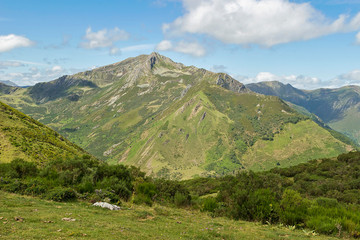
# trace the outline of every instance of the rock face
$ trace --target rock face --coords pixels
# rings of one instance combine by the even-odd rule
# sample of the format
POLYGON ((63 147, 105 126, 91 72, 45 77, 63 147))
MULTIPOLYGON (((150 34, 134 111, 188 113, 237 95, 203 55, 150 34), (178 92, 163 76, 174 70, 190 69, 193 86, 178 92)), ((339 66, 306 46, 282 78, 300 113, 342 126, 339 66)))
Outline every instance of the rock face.
POLYGON ((106 208, 112 210, 120 210, 120 207, 116 205, 114 205, 104 202, 97 202, 92 205, 94 206, 98 206, 104 208, 106 208))
POLYGON ((245 86, 245 85, 241 83, 234 79, 230 76, 228 74, 220 73, 216 82, 216 84, 226 89, 231 90, 231 91, 240 93, 245 92, 249 92, 248 88, 247 90, 245 86))

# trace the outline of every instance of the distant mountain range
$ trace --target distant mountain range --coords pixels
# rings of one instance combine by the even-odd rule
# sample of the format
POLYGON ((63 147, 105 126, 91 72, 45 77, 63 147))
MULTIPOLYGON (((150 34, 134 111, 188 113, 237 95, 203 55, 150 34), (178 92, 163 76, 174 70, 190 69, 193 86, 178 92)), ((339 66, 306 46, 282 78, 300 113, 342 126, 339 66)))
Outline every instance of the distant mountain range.
POLYGON ((292 108, 278 97, 262 95, 254 92, 225 73, 215 73, 192 66, 186 66, 156 53, 148 55, 142 55, 89 71, 62 77, 50 82, 37 84, 27 89, 0 85, 0 100, 7 103, 49 126, 97 157, 111 163, 123 163, 139 166, 150 175, 175 179, 186 179, 198 176, 214 176, 235 173, 243 169, 264 170, 279 166, 289 166, 317 158, 332 157, 355 148, 348 138, 312 120, 313 118, 302 114, 292 108))
POLYGON ((291 103, 302 107, 312 114, 314 114, 319 117, 322 121, 333 129, 342 133, 353 139, 360 145, 360 86, 347 86, 335 89, 302 90, 295 88, 289 84, 286 85, 276 81, 271 82, 263 82, 246 85, 246 87, 255 92, 267 95, 277 96, 291 103))
POLYGON ((12 86, 19 86, 13 82, 6 80, 0 80, 0 83, 7 84, 5 85, 12 86))

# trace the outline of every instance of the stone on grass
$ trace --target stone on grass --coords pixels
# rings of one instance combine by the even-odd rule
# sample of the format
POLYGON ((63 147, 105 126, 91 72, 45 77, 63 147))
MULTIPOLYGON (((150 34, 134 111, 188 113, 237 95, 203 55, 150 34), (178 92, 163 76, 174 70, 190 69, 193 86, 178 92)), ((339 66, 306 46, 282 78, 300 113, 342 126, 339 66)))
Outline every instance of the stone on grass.
POLYGON ((120 207, 116 205, 111 204, 104 202, 97 202, 92 205, 94 206, 98 206, 103 208, 107 208, 111 210, 120 210, 120 207))

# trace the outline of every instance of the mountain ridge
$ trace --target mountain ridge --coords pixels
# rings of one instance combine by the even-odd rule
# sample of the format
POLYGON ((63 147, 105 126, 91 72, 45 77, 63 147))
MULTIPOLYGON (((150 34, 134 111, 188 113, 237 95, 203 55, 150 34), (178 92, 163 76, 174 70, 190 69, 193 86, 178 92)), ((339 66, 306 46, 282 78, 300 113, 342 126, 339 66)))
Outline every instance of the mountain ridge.
POLYGON ((0 103, 0 116, 1 120, 0 125, 0 162, 9 162, 14 159, 21 158, 28 161, 32 161, 40 165, 47 161, 54 160, 64 157, 65 158, 82 157, 86 155, 90 158, 93 156, 88 155, 84 150, 69 141, 59 134, 48 127, 31 118, 24 114, 1 102, 0 103))
POLYGON ((250 84, 245 85, 252 90, 261 94, 277 96, 287 101, 305 108, 305 109, 321 118, 325 123, 335 130, 340 132, 350 137, 359 144, 360 142, 360 122, 355 120, 360 118, 360 87, 353 85, 333 89, 327 88, 323 88, 312 90, 301 90, 295 88, 289 84, 286 85, 279 82, 276 83, 272 82, 262 82, 258 83, 250 84), (286 94, 290 92, 293 94, 286 94))
POLYGON ((139 166, 150 175, 175 179, 192 178, 196 176, 215 176, 233 174, 244 169, 263 170, 278 166, 288 166, 320 157, 331 157, 352 149, 349 145, 335 138, 326 130, 292 109, 282 100, 277 97, 270 97, 253 92, 227 74, 213 72, 175 62, 157 53, 142 55, 116 63, 68 76, 64 76, 51 82, 38 84, 27 89, 20 89, 10 94, 0 94, 0 99, 8 103, 39 120, 65 136, 100 159, 113 163, 122 163, 139 166), (288 147, 295 148, 286 155, 279 149, 288 147), (63 87, 57 92, 52 92, 58 84, 63 87), (306 131, 299 131, 301 125, 306 131))

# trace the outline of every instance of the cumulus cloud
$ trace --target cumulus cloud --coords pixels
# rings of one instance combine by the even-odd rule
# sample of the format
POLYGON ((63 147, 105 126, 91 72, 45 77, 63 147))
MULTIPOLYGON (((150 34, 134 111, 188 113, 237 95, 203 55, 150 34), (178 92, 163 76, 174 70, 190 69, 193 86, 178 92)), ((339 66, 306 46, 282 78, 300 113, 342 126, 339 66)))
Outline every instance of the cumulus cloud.
POLYGON ((239 80, 241 82, 246 84, 267 81, 277 81, 281 82, 285 84, 290 84, 295 87, 297 88, 304 89, 313 89, 321 87, 323 83, 319 78, 300 75, 289 75, 279 76, 269 72, 259 72, 255 77, 235 76, 235 78, 239 80))
POLYGON ((121 50, 119 48, 115 47, 111 47, 109 51, 109 54, 113 56, 120 55, 121 55, 121 50))
POLYGON ((172 42, 168 40, 164 40, 160 42, 156 47, 157 50, 162 51, 167 51, 172 49, 173 47, 172 43, 170 43, 172 42))
POLYGON ((12 50, 16 48, 23 47, 29 47, 35 44, 34 42, 25 37, 12 34, 8 35, 0 35, 0 53, 2 52, 6 52, 12 50))
POLYGON ((0 61, 0 69, 6 69, 10 67, 21 67, 26 65, 22 62, 18 61, 0 61))
POLYGON ((329 82, 329 86, 327 87, 338 87, 348 85, 360 85, 360 70, 354 70, 350 72, 345 74, 342 74, 338 76, 330 81, 329 82))
POLYGON ((223 65, 213 65, 210 69, 211 71, 219 73, 221 72, 222 73, 226 73, 226 71, 227 67, 223 65))
POLYGON ((290 42, 307 40, 331 34, 342 32, 351 32, 360 29, 360 13, 352 18, 344 14, 333 20, 329 19, 319 11, 312 7, 310 3, 298 3, 287 0, 200 0, 196 1, 190 0, 183 0, 183 5, 185 9, 185 14, 174 21, 174 22, 163 25, 163 31, 167 37, 178 37, 185 34, 200 34, 208 36, 229 44, 237 44, 245 46, 254 44, 267 47, 290 42))
POLYGON ((26 71, 22 72, 7 72, 9 73, 4 72, 0 73, 0 79, 5 81, 9 81, 13 82, 19 86, 30 86, 35 84, 39 82, 44 82, 53 80, 61 76, 73 74, 81 71, 88 70, 86 69, 68 69, 63 67, 59 65, 53 65, 55 66, 47 67, 43 68, 31 67, 26 71))
POLYGON ((87 49, 92 49, 109 48, 109 52, 112 56, 113 55, 117 54, 119 52, 115 46, 114 46, 116 42, 128 40, 130 38, 130 34, 125 31, 120 29, 116 27, 113 29, 107 30, 109 29, 103 29, 96 32, 92 31, 91 27, 90 26, 89 28, 87 28, 85 36, 83 37, 84 41, 80 43, 80 47, 87 49))
POLYGON ((63 68, 61 66, 57 65, 55 67, 54 65, 51 69, 52 72, 58 72, 63 70, 63 68))
POLYGON ((122 53, 123 52, 130 52, 134 51, 149 50, 153 50, 155 46, 154 44, 138 44, 140 45, 136 45, 125 47, 120 49, 122 53))
POLYGON ((184 40, 179 41, 174 44, 171 41, 167 40, 163 40, 156 46, 156 50, 161 51, 173 51, 188 54, 196 57, 200 57, 205 55, 206 54, 206 50, 202 45, 197 42, 192 42, 182 41, 184 40))

